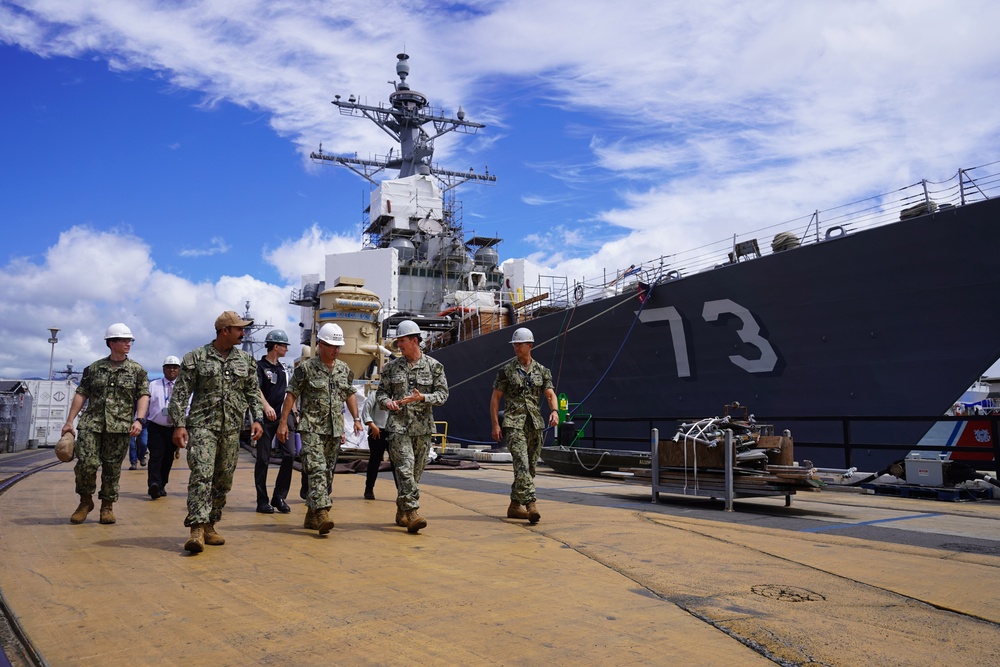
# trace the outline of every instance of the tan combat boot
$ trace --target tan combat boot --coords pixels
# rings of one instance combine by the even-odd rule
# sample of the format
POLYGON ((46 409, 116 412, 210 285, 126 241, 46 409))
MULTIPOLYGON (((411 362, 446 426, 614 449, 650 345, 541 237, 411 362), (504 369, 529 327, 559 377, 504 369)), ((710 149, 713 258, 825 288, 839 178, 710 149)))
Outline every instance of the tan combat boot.
POLYGON ((396 524, 401 527, 407 527, 408 524, 405 512, 397 508, 395 520, 396 524))
POLYGON ((225 538, 216 532, 214 523, 203 524, 203 533, 204 543, 207 545, 220 546, 225 544, 225 538))
POLYGON ((525 508, 527 513, 527 517, 530 524, 534 525, 540 520, 541 516, 537 509, 536 505, 534 501, 527 503, 525 508))
POLYGON ((202 524, 191 525, 190 532, 190 537, 184 545, 184 549, 194 554, 203 552, 204 546, 204 530, 202 524))
POLYGON ((311 508, 307 508, 307 510, 303 526, 304 528, 314 530, 318 530, 319 526, 316 521, 315 511, 311 508))
POLYGON ((516 519, 528 519, 529 516, 525 508, 515 501, 511 499, 507 512, 507 518, 516 519))
POLYGON ((106 500, 102 500, 102 505, 101 505, 99 522, 102 524, 113 524, 117 521, 113 511, 113 501, 106 500))
POLYGON ((70 518, 71 524, 79 524, 84 522, 89 512, 94 509, 94 503, 91 495, 87 494, 88 495, 80 494, 80 503, 70 518))
POLYGON ((408 510, 405 517, 407 522, 407 531, 412 534, 416 534, 420 530, 427 526, 427 521, 419 515, 416 509, 412 510, 408 510))
POLYGON ((328 534, 334 527, 334 522, 329 516, 328 510, 324 509, 315 510, 315 517, 314 521, 318 530, 320 535, 328 534))

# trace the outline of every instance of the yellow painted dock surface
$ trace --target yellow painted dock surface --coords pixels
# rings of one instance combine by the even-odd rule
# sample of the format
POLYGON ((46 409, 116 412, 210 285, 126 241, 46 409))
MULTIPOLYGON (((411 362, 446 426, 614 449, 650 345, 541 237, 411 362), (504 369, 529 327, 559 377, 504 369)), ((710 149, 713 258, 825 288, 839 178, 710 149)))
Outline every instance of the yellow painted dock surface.
POLYGON ((381 474, 374 502, 362 499, 363 475, 337 475, 333 487, 333 532, 324 538, 302 528, 304 505, 295 496, 291 515, 255 513, 252 460, 244 451, 219 531, 228 543, 193 556, 183 551, 187 469, 180 461, 164 497, 154 502, 146 496, 145 471, 124 471, 116 525, 100 525, 96 508, 81 526, 67 521, 76 506, 72 464, 59 464, 21 480, 0 495, 0 592, 36 652, 52 667, 76 665, 668 665, 996 665, 1000 636, 1000 502, 953 503, 830 492, 797 495, 791 509, 780 498, 738 501, 735 514, 721 511, 721 503, 668 496, 653 506, 648 488, 609 480, 538 476, 540 524, 505 519, 511 466, 425 473, 421 512, 430 524, 417 536, 395 526, 392 477, 381 474))

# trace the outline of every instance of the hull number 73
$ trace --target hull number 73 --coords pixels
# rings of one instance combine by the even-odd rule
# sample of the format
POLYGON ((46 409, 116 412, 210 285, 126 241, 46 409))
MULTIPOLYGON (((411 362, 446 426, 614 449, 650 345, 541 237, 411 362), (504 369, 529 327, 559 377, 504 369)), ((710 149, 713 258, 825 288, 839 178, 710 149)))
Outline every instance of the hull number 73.
MULTIPOLYGON (((760 325, 748 309, 728 299, 706 301, 701 315, 705 322, 716 322, 724 314, 735 316, 742 323, 736 333, 742 342, 759 350, 759 356, 754 360, 741 355, 730 355, 729 359, 733 364, 750 373, 767 373, 773 371, 777 363, 777 355, 770 343, 761 334, 760 325)), ((668 322, 677 368, 678 377, 691 377, 690 362, 683 317, 674 305, 643 310, 638 316, 643 323, 668 322)))

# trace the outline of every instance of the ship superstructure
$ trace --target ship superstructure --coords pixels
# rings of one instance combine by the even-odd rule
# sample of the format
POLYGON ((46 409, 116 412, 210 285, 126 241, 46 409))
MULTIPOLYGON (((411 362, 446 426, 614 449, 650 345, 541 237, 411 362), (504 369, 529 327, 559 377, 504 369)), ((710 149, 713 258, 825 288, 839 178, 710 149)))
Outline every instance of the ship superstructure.
POLYGON ((327 278, 322 288, 304 285, 303 291, 319 295, 336 276, 362 278, 366 287, 379 295, 383 305, 382 318, 391 325, 404 317, 421 318, 422 328, 444 334, 457 333, 462 314, 485 309, 497 313, 496 327, 501 321, 498 295, 504 278, 498 267, 497 237, 466 236, 453 190, 465 182, 496 183, 496 176, 490 173, 458 172, 444 169, 433 164, 434 140, 449 132, 472 134, 485 125, 466 119, 463 107, 451 118, 430 106, 427 96, 409 87, 409 55, 400 53, 396 67, 398 78, 388 104, 366 105, 352 95, 345 101, 338 94, 333 101, 343 115, 367 117, 397 142, 387 155, 370 160, 327 154, 321 149, 311 154, 312 159, 346 166, 372 184, 366 217, 362 252, 328 256, 327 278), (398 176, 379 181, 374 177, 388 170, 398 170, 398 176))

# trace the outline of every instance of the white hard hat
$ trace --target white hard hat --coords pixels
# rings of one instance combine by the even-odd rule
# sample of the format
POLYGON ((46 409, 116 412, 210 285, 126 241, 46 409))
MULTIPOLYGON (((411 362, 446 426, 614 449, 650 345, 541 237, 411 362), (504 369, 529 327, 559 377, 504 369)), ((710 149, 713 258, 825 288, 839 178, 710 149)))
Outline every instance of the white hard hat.
POLYGON ((163 361, 162 366, 171 366, 169 365, 180 366, 181 362, 177 356, 169 355, 163 361))
POLYGON ((116 339, 127 339, 134 340, 132 333, 128 327, 123 323, 114 323, 107 328, 105 336, 105 340, 116 339))
POLYGON ((519 328, 514 331, 510 344, 521 343, 534 342, 533 334, 528 328, 519 328))
POLYGON ((397 325, 395 338, 399 338, 412 335, 419 335, 421 332, 417 324, 411 320, 403 320, 397 325))
POLYGON ((342 346, 345 344, 343 331, 339 325, 331 323, 327 323, 321 327, 317 335, 319 340, 331 345, 338 346, 342 346))

